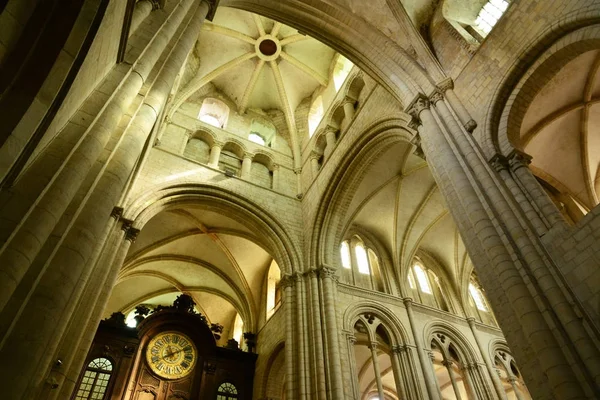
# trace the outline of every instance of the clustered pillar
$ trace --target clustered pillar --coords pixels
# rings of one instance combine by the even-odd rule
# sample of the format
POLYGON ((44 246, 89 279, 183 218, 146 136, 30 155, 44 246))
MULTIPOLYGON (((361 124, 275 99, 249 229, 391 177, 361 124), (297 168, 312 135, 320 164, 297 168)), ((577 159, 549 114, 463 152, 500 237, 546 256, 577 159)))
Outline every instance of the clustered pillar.
POLYGON ((419 94, 408 109, 420 124, 419 129, 420 141, 433 174, 456 221, 479 277, 497 314, 501 326, 513 327, 505 330, 509 344, 522 364, 523 375, 531 373, 532 393, 538 397, 582 398, 595 390, 594 378, 600 374, 600 365, 592 361, 600 358, 589 329, 593 324, 582 310, 577 311, 578 303, 560 281, 557 267, 544 252, 538 236, 528 228, 521 215, 522 210, 511 200, 512 196, 487 162, 476 142, 456 119, 442 91, 437 91, 428 98, 419 94), (543 370, 548 381, 539 383, 534 377, 536 370, 543 370), (582 368, 584 373, 574 373, 582 368))
MULTIPOLYGON (((110 221, 111 210, 119 201, 131 173, 184 60, 196 41, 211 6, 206 0, 181 0, 134 65, 117 92, 94 122, 53 180, 17 227, 0 253, 0 310, 17 315, 2 337, 0 355, 3 359, 16 360, 11 365, 3 364, 0 368, 4 397, 14 399, 35 399, 46 390, 44 383, 55 384, 46 380, 49 367, 55 364, 56 356, 67 343, 83 343, 83 338, 70 336, 68 327, 79 322, 95 331, 99 316, 95 314, 88 325, 82 319, 76 308, 85 294, 93 297, 87 300, 99 310, 103 309, 102 294, 107 298, 120 265, 114 259, 108 271, 96 271, 96 268, 107 269, 106 265, 99 265, 97 261, 102 249, 111 245, 111 238, 114 226, 110 221), (69 228, 56 245, 51 257, 47 259, 39 277, 30 288, 28 300, 18 305, 19 311, 3 309, 9 299, 67 208, 103 151, 121 119, 125 114, 177 31, 181 32, 175 45, 111 157, 75 214, 69 228), (106 285, 100 288, 86 286, 90 276, 103 277, 106 285)), ((64 354, 71 365, 75 365, 75 357, 71 354, 64 354)), ((125 256, 127 245, 119 246, 119 257, 125 256)))

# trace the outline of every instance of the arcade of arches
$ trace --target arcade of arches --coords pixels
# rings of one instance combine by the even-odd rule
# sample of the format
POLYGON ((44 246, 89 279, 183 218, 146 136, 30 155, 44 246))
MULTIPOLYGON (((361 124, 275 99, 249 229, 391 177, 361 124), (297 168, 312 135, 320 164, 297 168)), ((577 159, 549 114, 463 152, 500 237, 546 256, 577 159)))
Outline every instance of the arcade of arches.
POLYGON ((600 2, 589 0, 87 0, 80 2, 0 0, 0 380, 3 399, 100 400, 249 399, 463 400, 600 399, 600 2))

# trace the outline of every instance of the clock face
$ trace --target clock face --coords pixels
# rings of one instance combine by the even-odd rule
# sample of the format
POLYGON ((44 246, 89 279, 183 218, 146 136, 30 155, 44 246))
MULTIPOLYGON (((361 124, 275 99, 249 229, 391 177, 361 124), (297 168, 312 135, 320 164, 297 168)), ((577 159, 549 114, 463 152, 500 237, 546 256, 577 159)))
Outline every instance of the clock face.
POLYGON ((192 371, 196 363, 197 357, 196 349, 192 341, 185 335, 181 333, 172 331, 158 334, 149 342, 146 352, 146 359, 148 364, 154 373, 161 377, 168 379, 178 379, 186 376, 192 371))

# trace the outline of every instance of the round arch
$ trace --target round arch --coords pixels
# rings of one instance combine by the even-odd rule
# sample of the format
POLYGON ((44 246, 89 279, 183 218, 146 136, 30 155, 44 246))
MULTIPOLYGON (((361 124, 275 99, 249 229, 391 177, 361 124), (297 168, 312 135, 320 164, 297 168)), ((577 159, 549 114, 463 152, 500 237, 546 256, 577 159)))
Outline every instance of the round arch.
POLYGON ((480 140, 484 151, 489 158, 496 153, 507 155, 512 151, 513 147, 509 138, 510 134, 509 130, 518 130, 520 125, 518 116, 523 117, 528 105, 533 99, 532 93, 536 93, 560 68, 577 55, 585 51, 585 46, 596 46, 588 49, 595 49, 599 48, 600 35, 597 30, 600 12, 600 4, 593 4, 586 8, 569 13, 560 20, 550 26, 526 45, 523 52, 515 57, 515 62, 507 70, 491 99, 480 140), (531 86, 529 92, 522 91, 528 81, 531 86), (573 50, 576 45, 577 51, 570 55, 568 49, 573 50), (518 100, 519 93, 528 93, 528 96, 523 96, 518 100), (550 73, 553 68, 555 73, 550 73))
POLYGON ((256 233, 257 244, 262 247, 273 256, 282 270, 282 273, 291 274, 300 268, 300 257, 294 241, 279 220, 273 215, 254 203, 228 190, 204 184, 189 184, 160 187, 148 190, 135 199, 125 208, 124 217, 133 221, 132 227, 141 230, 150 219, 162 211, 190 205, 203 207, 209 210, 224 214, 246 225, 256 233))
MULTIPOLYGON (((285 343, 282 341, 277 344, 269 356, 264 372, 261 388, 260 398, 268 398, 271 393, 269 383, 273 380, 276 382, 281 383, 281 392, 285 389, 285 368, 281 368, 278 370, 274 370, 273 368, 275 364, 279 357, 285 357, 285 343), (272 377, 272 373, 276 376, 272 377)), ((278 389, 277 392, 280 392, 278 389)))

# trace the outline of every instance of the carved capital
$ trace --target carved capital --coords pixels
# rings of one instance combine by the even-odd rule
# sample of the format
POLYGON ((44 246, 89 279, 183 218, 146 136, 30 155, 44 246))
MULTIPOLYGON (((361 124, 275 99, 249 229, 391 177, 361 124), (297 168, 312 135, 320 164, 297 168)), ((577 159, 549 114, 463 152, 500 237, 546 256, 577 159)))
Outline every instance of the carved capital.
POLYGON ((532 158, 531 156, 519 150, 515 149, 508 156, 509 162, 511 169, 515 171, 523 167, 528 167, 531 162, 532 158))
POLYGON ((280 166, 280 165, 275 163, 271 165, 273 166, 272 167, 273 171, 279 170, 280 166))
POLYGON ((310 278, 317 278, 318 276, 318 271, 315 269, 311 269, 305 273, 310 278))
POLYGON ((294 168, 293 171, 296 175, 300 175, 302 171, 302 168, 294 168))
POLYGON ((402 299, 403 303, 404 303, 405 307, 409 307, 412 306, 413 300, 411 297, 406 297, 402 299))
POLYGON ((112 211, 111 213, 111 217, 118 221, 120 220, 123 214, 124 209, 121 207, 115 206, 112 211))
POLYGON ((378 343, 376 342, 370 342, 368 346, 371 350, 377 350, 378 343))
POLYGON ((295 280, 293 276, 294 275, 288 274, 285 275, 284 274, 279 282, 279 284, 282 288, 293 287, 295 284, 295 280))
POLYGON ((405 352, 407 352, 408 348, 406 345, 395 345, 393 346, 392 347, 392 352, 394 353, 401 354, 405 352))
POLYGON ((476 121, 475 121, 472 119, 471 119, 465 123, 464 127, 467 132, 471 133, 476 129, 477 125, 476 121))
POLYGON ((247 159, 253 159, 255 155, 256 154, 246 151, 245 151, 243 155, 243 158, 245 159, 249 158, 247 159))
POLYGON ((443 93, 444 93, 448 90, 450 90, 454 89, 454 84, 453 80, 449 77, 437 84, 437 89, 443 93))
POLYGON ((446 359, 442 361, 442 364, 448 368, 451 368, 454 364, 455 363, 451 360, 448 360, 446 359))
POLYGON ((137 238, 139 234, 140 230, 132 227, 131 227, 126 231, 125 236, 125 240, 127 240, 131 242, 132 243, 134 243, 137 238))
POLYGON ((348 336, 348 342, 349 340, 350 344, 354 345, 355 344, 357 340, 355 336, 351 335, 348 336))
POLYGON ((407 113, 411 115, 414 119, 420 122, 420 114, 422 111, 430 108, 430 103, 429 99, 425 96, 420 93, 412 102, 407 109, 407 113))
POLYGON ((210 147, 218 147, 222 149, 225 144, 224 142, 216 140, 214 140, 212 146, 210 147))
POLYGON ((509 166, 509 162, 507 158, 506 157, 502 155, 497 153, 490 159, 489 163, 499 174, 501 171, 505 171, 508 170, 509 166))
POLYGON ((435 356, 433 352, 431 351, 427 351, 427 353, 429 357, 432 362, 435 360, 435 356))
POLYGON ((310 152, 309 159, 313 160, 319 160, 319 159, 321 156, 322 155, 318 152, 314 150, 310 152))
POLYGON ((430 96, 430 100, 433 105, 437 104, 439 102, 444 100, 444 96, 442 92, 439 90, 435 90, 430 96))
POLYGON ((336 269, 327 266, 323 266, 317 270, 320 278, 323 279, 331 279, 332 281, 337 282, 338 278, 336 274, 336 269))

